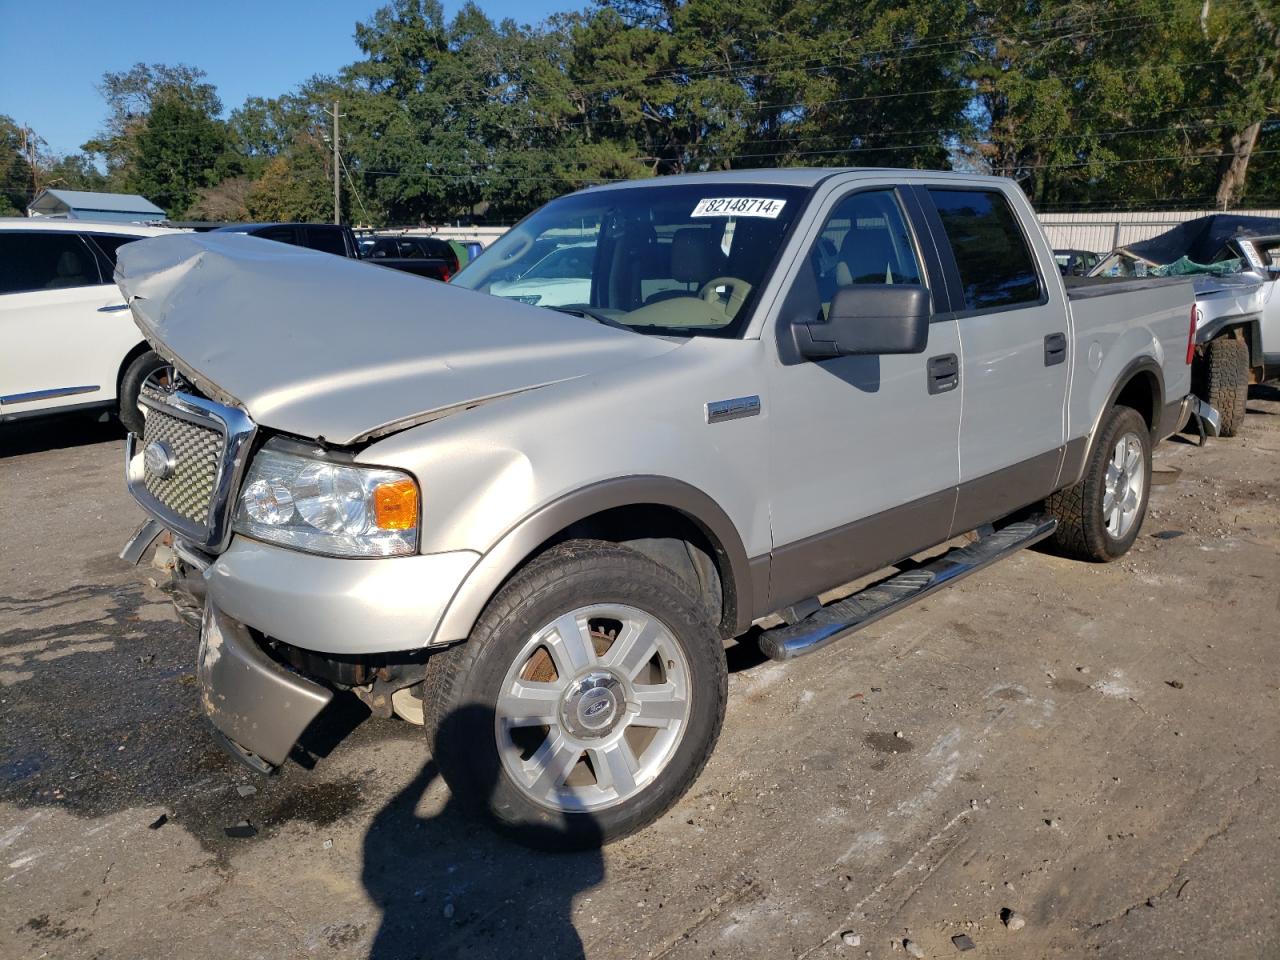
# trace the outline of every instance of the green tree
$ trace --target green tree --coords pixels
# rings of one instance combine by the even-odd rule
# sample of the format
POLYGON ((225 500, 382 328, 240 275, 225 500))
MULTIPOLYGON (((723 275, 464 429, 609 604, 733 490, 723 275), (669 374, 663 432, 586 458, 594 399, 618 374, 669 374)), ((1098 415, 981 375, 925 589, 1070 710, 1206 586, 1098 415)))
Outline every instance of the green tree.
POLYGON ((74 190, 101 191, 107 189, 107 176, 95 166, 90 158, 82 153, 54 157, 48 160, 41 175, 41 183, 43 187, 54 187, 74 190))
POLYGON ((323 125, 323 98, 332 86, 332 81, 325 78, 313 78, 297 92, 272 98, 249 97, 241 107, 232 111, 228 120, 228 128, 233 147, 244 159, 246 170, 253 175, 259 175, 274 158, 290 150, 299 135, 314 132, 323 125))
MULTIPOLYGON (((282 153, 271 160, 246 194, 244 204, 249 219, 257 221, 284 221, 329 222, 333 215, 332 169, 328 151, 320 144, 301 135, 287 153, 282 153)), ((342 214, 344 220, 349 220, 348 207, 344 202, 342 214)))
POLYGON ((969 152, 994 171, 1019 178, 1040 206, 1087 204, 1097 206, 1145 204, 1189 206, 1231 205, 1242 193, 1252 151, 1268 116, 1275 116, 1280 95, 1275 81, 1279 39, 1260 2, 1245 0, 1228 5, 1200 0, 1123 0, 1115 3, 1058 5, 1029 15, 1023 3, 996 2, 974 21, 982 40, 975 46, 970 74, 976 90, 980 136, 969 152))
POLYGON ((161 101, 181 105, 212 120, 221 114, 222 104, 213 85, 207 82, 205 71, 191 66, 137 63, 127 71, 105 73, 98 89, 108 106, 108 116, 102 131, 83 145, 83 150, 93 158, 100 158, 106 169, 108 184, 112 189, 126 189, 136 175, 135 166, 140 148, 139 140, 147 126, 152 110, 161 101))
POLYGON ((178 96, 164 94, 152 103, 145 126, 136 136, 135 153, 125 185, 128 189, 138 192, 166 210, 172 218, 183 214, 193 202, 198 191, 240 171, 239 159, 231 150, 225 125, 194 104, 178 96))
POLYGON ((33 173, 26 150, 26 134, 9 116, 0 115, 0 216, 24 215, 27 204, 33 197, 34 189, 33 173))

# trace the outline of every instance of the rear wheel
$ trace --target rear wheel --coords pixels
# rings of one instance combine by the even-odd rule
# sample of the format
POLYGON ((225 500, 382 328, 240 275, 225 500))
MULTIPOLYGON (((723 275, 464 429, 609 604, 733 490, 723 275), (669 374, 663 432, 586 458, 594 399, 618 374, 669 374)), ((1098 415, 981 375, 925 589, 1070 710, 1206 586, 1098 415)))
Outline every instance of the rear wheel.
POLYGON ((489 604, 468 641, 430 658, 424 693, 426 727, 433 755, 453 793, 469 807, 486 809, 501 829, 534 846, 559 850, 595 846, 639 830, 665 812, 694 782, 714 747, 724 715, 727 680, 722 644, 700 601, 677 575, 634 550, 609 543, 574 541, 555 548, 517 574, 489 604))
POLYGON ((1244 426, 1249 378, 1249 352, 1246 343, 1227 334, 1213 340, 1207 345, 1202 362, 1203 396, 1221 414, 1220 435, 1224 437, 1236 437, 1244 426))
POLYGON ((1128 407, 1115 406, 1104 417, 1081 479, 1077 484, 1051 495, 1046 502, 1047 510, 1059 521, 1052 542, 1061 552, 1080 559, 1107 562, 1126 554, 1137 537, 1148 505, 1151 470, 1151 441, 1149 429, 1140 414, 1128 407))

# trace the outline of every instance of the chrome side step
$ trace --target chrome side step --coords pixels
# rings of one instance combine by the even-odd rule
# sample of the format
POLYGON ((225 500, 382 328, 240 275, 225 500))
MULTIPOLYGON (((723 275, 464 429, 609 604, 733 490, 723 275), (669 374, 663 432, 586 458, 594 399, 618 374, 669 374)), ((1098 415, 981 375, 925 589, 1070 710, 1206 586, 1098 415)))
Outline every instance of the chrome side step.
POLYGON ((822 608, 800 621, 766 630, 757 637, 761 651, 772 660, 784 661, 813 652, 919 600, 938 589, 1048 537, 1056 529, 1057 519, 1036 517, 1010 524, 965 546, 952 548, 944 554, 916 568, 905 571, 822 608))

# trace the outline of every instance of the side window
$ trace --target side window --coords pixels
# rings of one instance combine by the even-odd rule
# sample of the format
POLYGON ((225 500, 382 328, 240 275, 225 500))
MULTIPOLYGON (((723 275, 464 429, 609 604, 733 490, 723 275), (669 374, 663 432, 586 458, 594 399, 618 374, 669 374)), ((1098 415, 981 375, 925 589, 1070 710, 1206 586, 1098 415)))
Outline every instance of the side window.
POLYGON ((94 255, 80 236, 71 232, 0 232, 0 294, 81 287, 103 283, 94 255))
POLYGON ((959 272, 967 310, 983 310, 1035 303, 1041 301, 1041 287, 1032 252, 1015 214, 1004 195, 998 191, 931 188, 929 192, 949 240, 959 272))
POLYGON ((308 239, 306 246, 319 251, 341 256, 346 256, 346 247, 343 232, 339 229, 330 229, 319 227, 307 227, 306 231, 308 239))
POLYGON ((892 189, 856 192, 840 201, 830 216, 810 253, 810 260, 824 307, 828 306, 839 288, 859 284, 923 284, 922 275, 905 218, 892 189))

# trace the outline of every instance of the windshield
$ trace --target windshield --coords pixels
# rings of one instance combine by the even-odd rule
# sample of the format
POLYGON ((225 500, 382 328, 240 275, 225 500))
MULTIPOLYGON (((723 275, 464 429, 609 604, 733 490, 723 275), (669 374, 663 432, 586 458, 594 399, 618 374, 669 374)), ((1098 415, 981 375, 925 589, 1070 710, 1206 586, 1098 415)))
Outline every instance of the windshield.
POLYGON ((772 263, 800 210, 807 191, 798 187, 757 184, 687 184, 591 191, 554 200, 514 227, 457 276, 452 283, 501 297, 576 314, 641 332, 686 335, 735 336, 744 327, 772 263))

